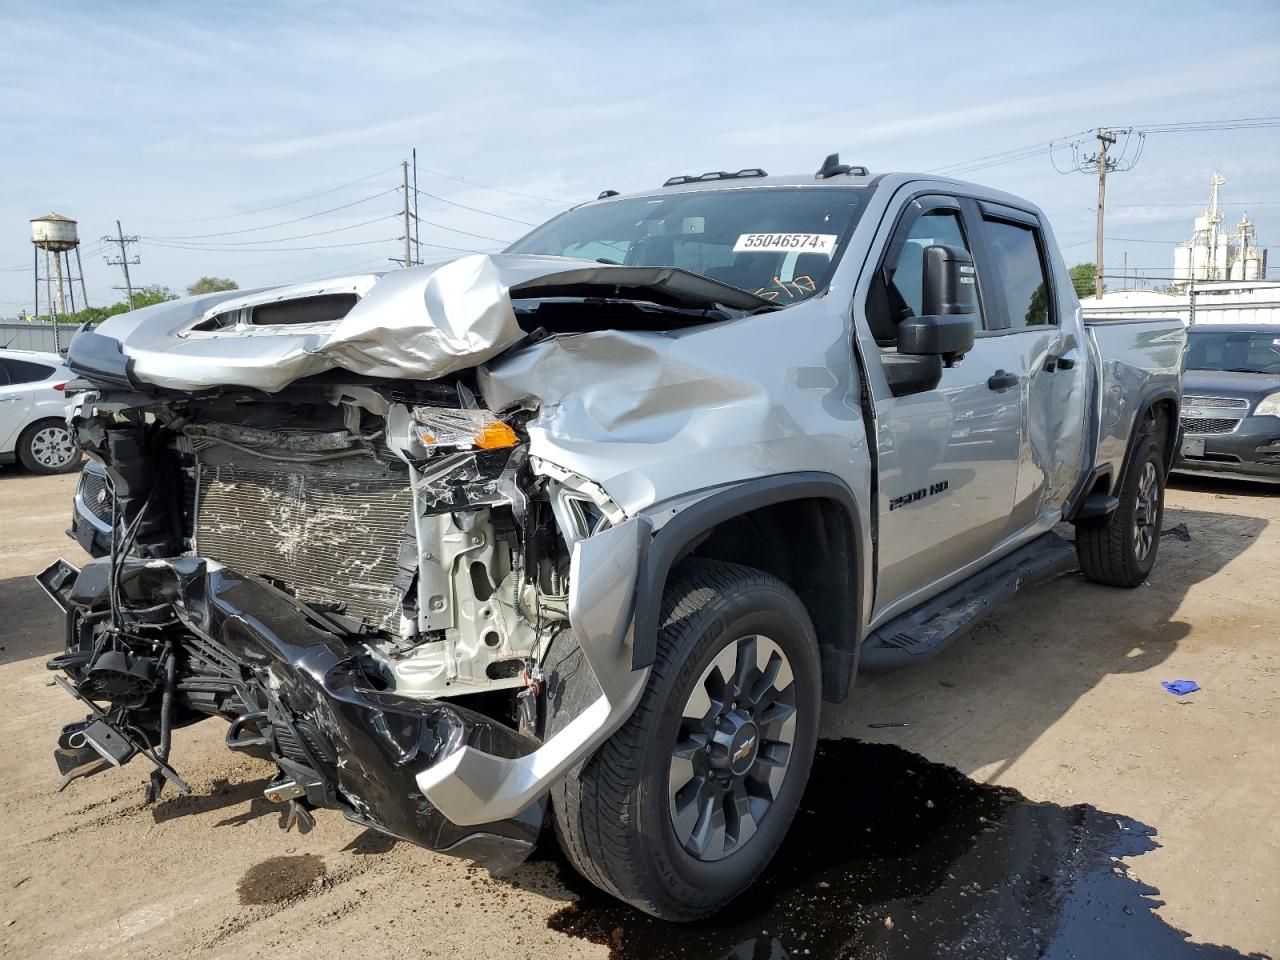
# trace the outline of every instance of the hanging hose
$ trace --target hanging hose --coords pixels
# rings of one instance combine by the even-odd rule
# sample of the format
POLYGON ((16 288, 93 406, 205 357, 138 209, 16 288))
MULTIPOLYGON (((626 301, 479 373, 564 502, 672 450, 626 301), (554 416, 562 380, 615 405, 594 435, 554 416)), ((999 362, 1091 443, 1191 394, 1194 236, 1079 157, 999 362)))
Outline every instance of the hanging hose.
MULTIPOLYGON (((176 688, 176 652, 171 645, 167 655, 165 670, 165 681, 160 708, 160 731, 159 742, 154 751, 154 757, 162 763, 167 763, 171 742, 173 701, 176 688)), ((152 770, 146 793, 146 803, 153 803, 158 800, 163 789, 166 778, 160 769, 152 770)))
POLYGON ((176 687, 176 653, 171 646, 167 659, 165 684, 162 696, 160 714, 160 738, 157 755, 160 759, 167 762, 169 754, 171 741, 173 700, 176 687))

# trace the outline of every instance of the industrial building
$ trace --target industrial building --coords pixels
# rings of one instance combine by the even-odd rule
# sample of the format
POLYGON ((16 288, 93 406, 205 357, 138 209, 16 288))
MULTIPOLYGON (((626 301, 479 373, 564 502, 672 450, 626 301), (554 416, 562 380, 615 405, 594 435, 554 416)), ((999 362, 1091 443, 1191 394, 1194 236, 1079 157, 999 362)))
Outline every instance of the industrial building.
POLYGON ((1227 181, 1220 171, 1216 171, 1210 181, 1210 203, 1195 217, 1191 238, 1175 247, 1171 286, 1168 291, 1128 290, 1105 292, 1103 298, 1089 297, 1081 299, 1082 308, 1089 317, 1114 319, 1177 316, 1185 323, 1216 323, 1231 324, 1280 323, 1280 280, 1266 280, 1267 250, 1259 248, 1256 226, 1245 213, 1233 230, 1225 227, 1226 217, 1220 202, 1220 189, 1227 181))

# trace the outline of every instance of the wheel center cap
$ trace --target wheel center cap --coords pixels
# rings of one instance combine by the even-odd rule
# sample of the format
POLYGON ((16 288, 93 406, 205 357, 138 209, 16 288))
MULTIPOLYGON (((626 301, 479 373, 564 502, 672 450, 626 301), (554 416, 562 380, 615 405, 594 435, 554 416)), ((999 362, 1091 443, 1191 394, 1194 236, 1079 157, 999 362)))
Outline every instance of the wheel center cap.
POLYGON ((759 742, 759 732, 757 726, 752 722, 748 721, 739 725, 730 740, 728 754, 728 768, 735 776, 745 774, 754 764, 759 742))

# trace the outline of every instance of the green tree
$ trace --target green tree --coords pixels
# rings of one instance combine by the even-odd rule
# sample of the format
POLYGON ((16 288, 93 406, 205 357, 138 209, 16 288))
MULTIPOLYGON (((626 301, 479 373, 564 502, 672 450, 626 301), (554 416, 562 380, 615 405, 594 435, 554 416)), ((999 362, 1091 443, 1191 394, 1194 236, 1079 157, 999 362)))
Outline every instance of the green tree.
MULTIPOLYGON (((115 304, 103 307, 91 306, 67 315, 58 315, 58 322, 79 325, 89 321, 96 325, 108 317, 127 312, 129 308, 123 299, 115 304)), ((177 295, 164 285, 154 284, 135 289, 133 293, 133 310, 176 299, 177 295)), ((35 319, 48 322, 51 318, 45 314, 35 319)))
POLYGON ((1079 298, 1084 298, 1093 296, 1095 292, 1095 284, 1094 275, 1096 270, 1095 263, 1078 263, 1071 267, 1069 271, 1073 286, 1079 298))
POLYGON ((238 284, 231 279, 208 276, 204 276, 188 287, 186 291, 188 295, 197 295, 215 292, 235 290, 239 289, 238 284))

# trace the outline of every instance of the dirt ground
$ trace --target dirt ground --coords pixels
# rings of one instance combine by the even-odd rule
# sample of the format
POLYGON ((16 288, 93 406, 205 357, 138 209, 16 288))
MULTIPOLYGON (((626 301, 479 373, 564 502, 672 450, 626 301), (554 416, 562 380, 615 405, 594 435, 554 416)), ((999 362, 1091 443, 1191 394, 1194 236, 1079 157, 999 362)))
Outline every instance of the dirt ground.
MULTIPOLYGON (((827 710, 823 735, 894 743, 984 782, 1009 785, 1033 800, 1092 805, 1155 827, 1159 848, 1125 861, 1131 875, 1159 890, 1159 916, 1197 941, 1280 955, 1280 633, 1280 494, 1241 484, 1175 480, 1163 526, 1184 526, 1190 540, 1165 535, 1152 581, 1135 591, 1104 590, 1071 575, 1020 597, 931 664, 877 678, 861 678, 850 702, 827 710), (1196 679, 1204 690, 1183 698, 1165 692, 1160 680, 1196 679)), ((51 682, 43 661, 61 649, 60 618, 30 577, 60 555, 79 565, 84 556, 64 534, 76 477, 38 478, 0 467, 0 785, 0 958, 241 957, 267 952, 325 960, 346 956, 450 957, 605 957, 607 948, 552 931, 546 919, 573 899, 551 862, 528 863, 509 881, 498 881, 462 863, 369 833, 324 810, 309 835, 280 832, 276 808, 260 796, 270 766, 224 749, 222 725, 209 721, 178 733, 172 756, 194 793, 143 806, 143 764, 79 781, 59 795, 51 754, 58 728, 84 712, 51 682)), ((875 790, 850 769, 849 789, 875 790)))

